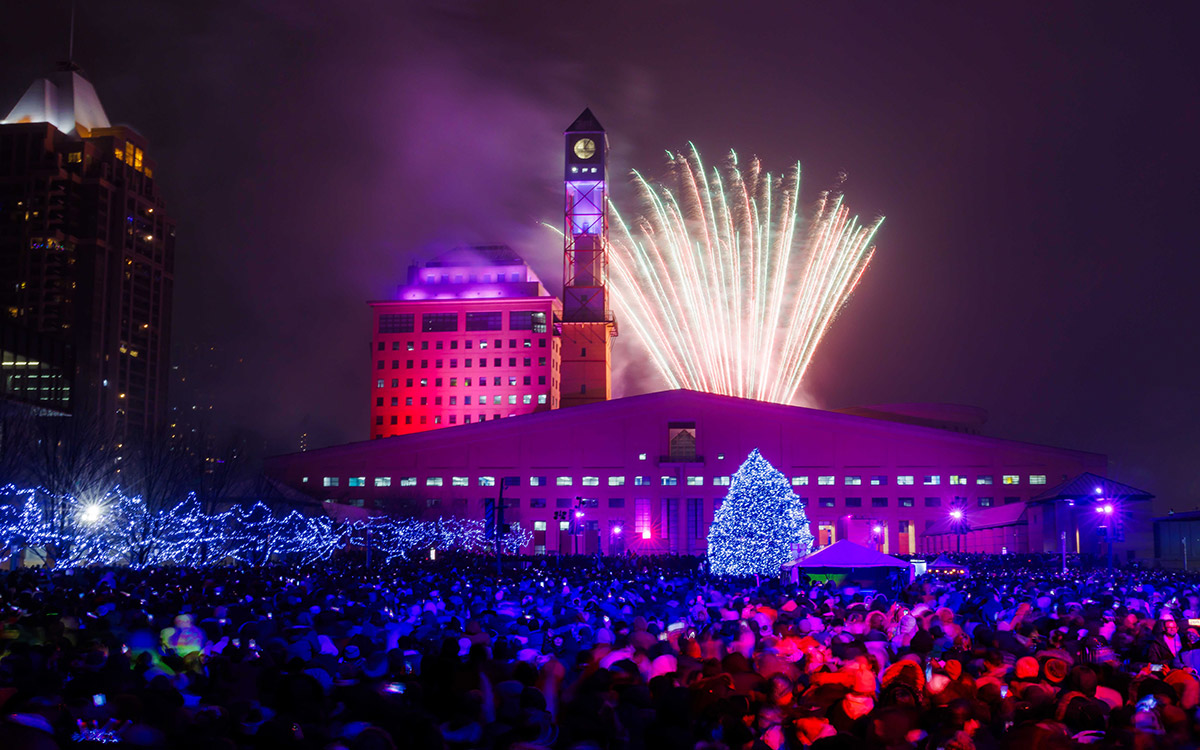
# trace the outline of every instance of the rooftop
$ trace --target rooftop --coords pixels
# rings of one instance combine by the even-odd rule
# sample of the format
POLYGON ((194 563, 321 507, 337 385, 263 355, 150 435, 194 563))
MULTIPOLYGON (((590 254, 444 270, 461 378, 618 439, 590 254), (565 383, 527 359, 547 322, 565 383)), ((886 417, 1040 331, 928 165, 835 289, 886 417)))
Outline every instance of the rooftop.
POLYGON ((92 85, 75 66, 67 64, 46 77, 35 80, 0 124, 46 122, 52 124, 63 133, 85 135, 93 129, 110 128, 111 124, 92 85))

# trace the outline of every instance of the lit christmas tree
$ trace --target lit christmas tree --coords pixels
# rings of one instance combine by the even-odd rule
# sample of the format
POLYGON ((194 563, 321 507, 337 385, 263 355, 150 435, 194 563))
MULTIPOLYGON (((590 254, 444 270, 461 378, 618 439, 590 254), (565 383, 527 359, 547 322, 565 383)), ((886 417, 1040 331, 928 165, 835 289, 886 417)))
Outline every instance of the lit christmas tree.
POLYGON ((708 557, 712 574, 738 576, 760 575, 777 576, 783 565, 811 550, 813 542, 808 520, 800 500, 792 491, 787 479, 754 449, 731 479, 730 491, 716 514, 708 536, 708 557))

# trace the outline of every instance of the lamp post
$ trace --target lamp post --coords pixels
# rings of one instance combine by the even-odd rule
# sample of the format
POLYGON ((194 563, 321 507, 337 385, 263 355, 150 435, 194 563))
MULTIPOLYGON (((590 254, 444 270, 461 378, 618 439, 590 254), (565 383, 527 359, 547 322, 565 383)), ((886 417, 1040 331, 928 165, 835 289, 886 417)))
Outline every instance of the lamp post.
POLYGON ((962 529, 964 516, 964 512, 961 507, 955 507, 950 512, 950 516, 956 529, 957 545, 957 552, 962 553, 962 529))

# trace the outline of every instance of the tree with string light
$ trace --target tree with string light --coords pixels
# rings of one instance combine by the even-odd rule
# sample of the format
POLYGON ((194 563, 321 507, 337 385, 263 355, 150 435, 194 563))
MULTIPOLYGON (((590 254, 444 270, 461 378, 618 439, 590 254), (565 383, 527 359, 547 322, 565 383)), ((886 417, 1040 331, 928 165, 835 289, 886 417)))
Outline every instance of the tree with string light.
POLYGON ((734 576, 778 575, 782 566, 811 550, 813 541, 805 511, 786 478, 755 449, 750 454, 732 478, 729 493, 716 513, 708 537, 708 559, 712 574, 734 576))

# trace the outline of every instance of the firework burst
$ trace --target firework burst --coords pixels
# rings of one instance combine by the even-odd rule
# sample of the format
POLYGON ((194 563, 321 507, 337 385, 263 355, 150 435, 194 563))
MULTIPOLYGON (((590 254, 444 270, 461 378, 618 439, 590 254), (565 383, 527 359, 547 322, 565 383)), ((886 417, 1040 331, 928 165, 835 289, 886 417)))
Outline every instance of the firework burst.
POLYGON ((742 166, 732 152, 726 165, 707 172, 695 147, 687 154, 669 155, 672 185, 654 184, 634 172, 645 210, 629 223, 612 207, 614 227, 611 289, 624 327, 631 327, 646 346, 656 366, 672 388, 684 388, 781 403, 793 403, 818 344, 860 280, 874 253, 872 242, 883 218, 864 226, 848 210, 839 191, 823 192, 806 227, 799 209, 800 165, 779 178, 763 171, 757 158, 742 166))

